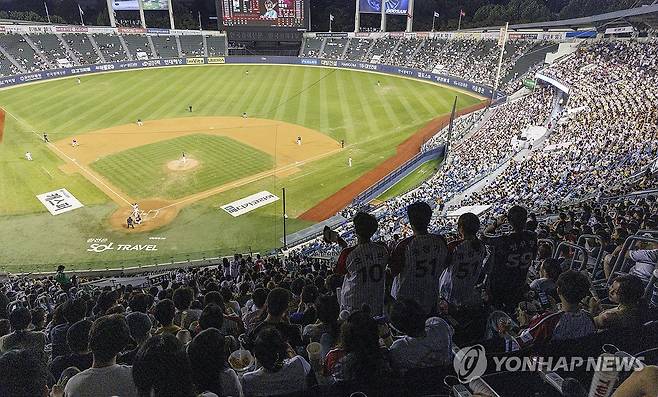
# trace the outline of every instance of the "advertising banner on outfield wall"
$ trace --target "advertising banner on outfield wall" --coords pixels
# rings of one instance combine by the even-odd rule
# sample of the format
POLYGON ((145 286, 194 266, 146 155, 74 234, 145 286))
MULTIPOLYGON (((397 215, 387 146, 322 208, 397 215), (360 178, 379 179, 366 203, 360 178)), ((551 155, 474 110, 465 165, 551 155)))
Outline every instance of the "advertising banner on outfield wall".
POLYGON ((280 198, 267 191, 262 191, 244 198, 225 205, 220 207, 225 211, 234 217, 239 216, 279 200, 280 198))
POLYGON ((45 206, 52 215, 58 215, 64 213, 83 207, 82 203, 78 200, 70 193, 66 189, 62 188, 57 190, 35 196, 45 206))
MULTIPOLYGON (((5 77, 0 77, 0 88, 14 86, 24 83, 69 76, 116 70, 123 70, 183 65, 220 64, 274 64, 303 65, 335 67, 368 71, 373 71, 435 82, 471 92, 486 98, 492 98, 492 87, 471 82, 450 76, 407 68, 363 62, 335 60, 327 60, 315 58, 306 58, 275 56, 270 57, 264 56, 230 56, 228 57, 205 57, 161 59, 134 61, 125 61, 70 68, 56 69, 45 71, 5 77)), ((504 97, 504 93, 497 92, 494 99, 498 100, 504 97)))

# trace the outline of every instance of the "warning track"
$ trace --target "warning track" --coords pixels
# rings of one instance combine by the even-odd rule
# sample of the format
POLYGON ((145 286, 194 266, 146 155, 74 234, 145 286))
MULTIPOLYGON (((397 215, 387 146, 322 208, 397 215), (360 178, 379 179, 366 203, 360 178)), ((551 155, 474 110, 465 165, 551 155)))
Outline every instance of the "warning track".
MULTIPOLYGON (((351 203, 354 198, 409 160, 418 153, 422 144, 444 127, 448 125, 450 121, 450 114, 432 120, 421 129, 398 146, 394 156, 386 160, 378 166, 326 199, 322 201, 301 215, 300 218, 309 221, 320 222, 334 215, 351 203)), ((488 102, 483 102, 478 104, 459 110, 456 116, 461 116, 483 108, 487 106, 488 102)))

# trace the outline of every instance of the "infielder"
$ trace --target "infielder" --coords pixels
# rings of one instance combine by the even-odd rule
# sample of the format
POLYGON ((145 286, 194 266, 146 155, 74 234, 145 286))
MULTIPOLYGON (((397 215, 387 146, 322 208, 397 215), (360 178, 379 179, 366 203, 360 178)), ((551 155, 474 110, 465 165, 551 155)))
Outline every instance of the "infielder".
POLYGON ((25 153, 25 159, 29 161, 30 161, 34 160, 32 158, 31 151, 30 153, 29 151, 25 153))
POLYGON ((137 125, 139 126, 143 126, 143 123, 141 119, 137 119, 137 125))
POLYGON ((298 136, 296 142, 298 146, 301 146, 302 142, 302 140, 301 136, 298 136))
POLYGON ((79 145, 76 139, 74 137, 72 140, 72 147, 78 147, 79 145))
POLYGON ((43 135, 43 139, 45 143, 49 143, 48 134, 44 132, 43 135))

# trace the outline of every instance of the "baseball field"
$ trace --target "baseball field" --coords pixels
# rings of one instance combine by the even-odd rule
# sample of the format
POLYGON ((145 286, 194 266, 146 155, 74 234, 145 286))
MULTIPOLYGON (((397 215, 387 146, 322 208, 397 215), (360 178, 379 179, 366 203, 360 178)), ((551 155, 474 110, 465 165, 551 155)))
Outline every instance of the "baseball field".
POLYGON ((62 262, 70 269, 90 269, 142 265, 251 251, 266 252, 282 244, 282 200, 234 217, 220 207, 264 190, 280 197, 283 186, 287 192, 288 233, 305 228, 324 216, 321 210, 342 205, 349 193, 404 157, 412 146, 425 139, 450 111, 455 95, 462 110, 483 104, 481 99, 434 84, 378 74, 314 67, 221 65, 155 69, 83 76, 79 85, 75 79, 63 79, 0 91, 0 199, 0 272, 49 271, 62 262), (64 188, 83 204, 82 208, 53 216, 35 196, 64 188), (138 203, 143 221, 132 230, 126 227, 132 203, 138 203))

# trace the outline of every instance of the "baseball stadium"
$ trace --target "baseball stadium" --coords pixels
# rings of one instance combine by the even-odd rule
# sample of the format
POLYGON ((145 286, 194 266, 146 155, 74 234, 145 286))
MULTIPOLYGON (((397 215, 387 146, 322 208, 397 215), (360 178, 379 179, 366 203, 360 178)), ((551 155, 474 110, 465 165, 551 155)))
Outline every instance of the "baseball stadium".
POLYGON ((0 396, 6 396, 395 396, 655 396, 658 392, 658 37, 658 3, 650 1, 515 0, 468 2, 436 0, 245 0, 49 0, 37 3, 0 0, 0 396), (613 370, 601 369, 606 357, 617 358, 613 370), (565 368, 542 359, 571 359, 565 368), (73 351, 81 332, 84 349, 73 351), (112 367, 112 376, 91 371, 112 367))

